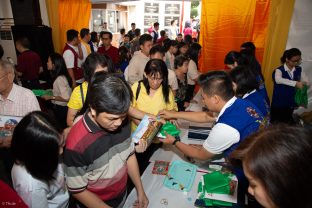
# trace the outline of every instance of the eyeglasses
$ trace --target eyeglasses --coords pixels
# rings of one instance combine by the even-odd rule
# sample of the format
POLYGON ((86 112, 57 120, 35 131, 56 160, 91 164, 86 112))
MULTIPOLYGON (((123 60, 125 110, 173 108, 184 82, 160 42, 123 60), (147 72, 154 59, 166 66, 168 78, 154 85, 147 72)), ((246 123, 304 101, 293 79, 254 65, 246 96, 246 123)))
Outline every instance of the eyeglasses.
POLYGON ((155 81, 162 82, 163 80, 163 78, 158 78, 153 76, 147 75, 147 78, 153 81, 155 81))
POLYGON ((295 64, 301 64, 302 63, 302 59, 301 58, 297 60, 288 60, 291 62, 295 64))
POLYGON ((1 80, 9 73, 5 73, 4 75, 0 77, 0 81, 1 80))

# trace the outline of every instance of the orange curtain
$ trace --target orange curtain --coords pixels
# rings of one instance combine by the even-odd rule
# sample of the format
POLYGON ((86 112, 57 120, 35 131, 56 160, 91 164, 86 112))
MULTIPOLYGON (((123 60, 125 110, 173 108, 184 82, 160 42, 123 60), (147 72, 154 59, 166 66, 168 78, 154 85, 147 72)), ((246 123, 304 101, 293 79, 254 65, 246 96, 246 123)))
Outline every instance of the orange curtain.
POLYGON ((59 12, 59 27, 60 41, 61 47, 65 47, 64 46, 66 42, 66 31, 70 29, 74 29, 78 31, 78 32, 83 28, 89 28, 89 23, 91 12, 91 4, 89 0, 59 0, 58 10, 59 12))
POLYGON ((63 45, 60 45, 59 25, 59 19, 58 4, 59 4, 58 0, 46 0, 46 3, 49 20, 50 27, 52 28, 52 36, 54 48, 56 52, 61 53, 63 45))
POLYGON ((289 1, 281 0, 272 0, 271 4, 268 30, 266 39, 266 43, 265 48, 262 65, 262 72, 264 76, 266 88, 270 98, 271 98, 273 90, 273 86, 272 73, 274 69, 280 65, 280 58, 286 48, 288 37, 289 29, 294 9, 295 0, 287 0, 289 1))
POLYGON ((215 0, 203 0, 202 3, 201 28, 200 39, 199 41, 202 46, 202 54, 200 60, 200 69, 202 72, 206 72, 210 70, 224 69, 224 56, 231 50, 239 50, 242 43, 248 41, 253 41, 257 48, 257 57, 260 62, 262 61, 269 14, 270 0, 255 0, 251 1, 241 0, 225 0, 221 1, 215 0))

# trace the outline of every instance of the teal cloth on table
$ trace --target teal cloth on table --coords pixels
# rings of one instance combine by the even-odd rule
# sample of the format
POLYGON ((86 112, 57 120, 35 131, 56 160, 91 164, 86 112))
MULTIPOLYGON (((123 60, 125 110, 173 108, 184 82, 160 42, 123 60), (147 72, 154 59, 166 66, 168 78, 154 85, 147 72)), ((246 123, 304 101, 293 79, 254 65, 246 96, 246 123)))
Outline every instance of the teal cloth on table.
POLYGON ((296 88, 298 89, 296 89, 295 98, 295 102, 298 106, 302 106, 307 107, 308 103, 308 94, 307 92, 308 88, 305 84, 304 87, 301 89, 296 88))
POLYGON ((32 91, 35 95, 36 96, 41 96, 46 95, 53 96, 53 94, 52 90, 47 90, 37 89, 33 89, 32 91))
POLYGON ((170 164, 167 176, 165 177, 164 184, 167 187, 171 189, 188 192, 190 191, 194 182, 197 171, 197 166, 193 164, 182 161, 174 161, 170 164))
POLYGON ((161 135, 165 136, 165 132, 170 135, 176 137, 174 136, 179 136, 181 131, 178 129, 177 128, 175 125, 170 122, 167 121, 166 123, 162 125, 162 127, 160 131, 161 135))

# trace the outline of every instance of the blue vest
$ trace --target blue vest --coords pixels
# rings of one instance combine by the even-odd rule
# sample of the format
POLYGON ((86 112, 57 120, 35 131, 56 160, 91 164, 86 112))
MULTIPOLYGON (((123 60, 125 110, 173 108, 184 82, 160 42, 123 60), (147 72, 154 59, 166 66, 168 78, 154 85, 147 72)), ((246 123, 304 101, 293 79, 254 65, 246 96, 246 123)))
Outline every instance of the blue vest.
MULTIPOLYGON (((294 101, 295 93, 295 87, 290 86, 282 84, 277 84, 275 80, 275 69, 272 75, 272 76, 274 83, 274 87, 271 106, 274 107, 283 107, 292 108, 296 107, 295 100, 294 101)), ((302 69, 300 66, 296 66, 294 72, 294 76, 292 79, 290 76, 286 70, 285 71, 284 65, 283 65, 278 68, 282 73, 282 78, 283 78, 296 81, 300 81, 302 69)))
POLYGON ((239 132, 240 136, 239 142, 238 142, 234 144, 229 148, 224 151, 224 156, 227 157, 230 155, 233 150, 235 150, 244 139, 251 134, 257 131, 260 125, 263 121, 263 115, 255 105, 249 101, 237 98, 235 102, 224 111, 224 112, 219 118, 217 123, 222 123, 230 126, 235 129, 239 132))
POLYGON ((267 92, 264 81, 261 76, 262 75, 258 75, 256 78, 259 83, 259 91, 263 96, 268 104, 270 103, 270 102, 267 92))
POLYGON ((270 107, 262 93, 259 91, 255 91, 255 92, 249 95, 245 98, 244 99, 249 101, 255 105, 260 111, 264 117, 265 117, 269 116, 270 108, 270 107))
POLYGON ((157 34, 159 33, 153 30, 153 32, 152 32, 154 36, 153 37, 153 43, 156 43, 157 40, 159 35, 157 34))

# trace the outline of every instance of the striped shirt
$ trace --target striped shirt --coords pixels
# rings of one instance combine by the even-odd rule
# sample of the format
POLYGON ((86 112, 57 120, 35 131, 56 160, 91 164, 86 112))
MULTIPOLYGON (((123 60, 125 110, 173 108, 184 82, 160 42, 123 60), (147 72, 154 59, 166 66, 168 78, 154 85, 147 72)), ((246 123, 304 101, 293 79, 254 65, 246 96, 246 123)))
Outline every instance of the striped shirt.
POLYGON ((125 192, 127 181, 127 160, 130 155, 134 153, 134 147, 130 138, 130 125, 128 120, 125 120, 118 130, 114 132, 107 132, 92 121, 87 112, 71 129, 66 142, 66 146, 64 152, 64 159, 66 179, 68 190, 73 193, 78 193, 83 191, 86 189, 95 194, 105 202, 116 198, 125 192))
POLYGON ((22 87, 15 84, 13 84, 13 86, 7 98, 3 98, 1 94, 0 95, 0 114, 14 116, 24 116, 29 113, 33 111, 40 111, 40 107, 38 101, 36 97, 31 90, 22 87))

